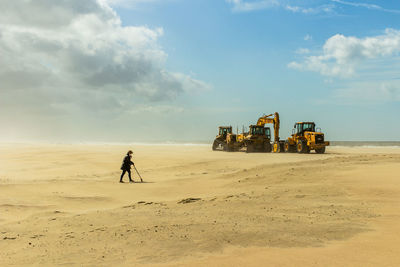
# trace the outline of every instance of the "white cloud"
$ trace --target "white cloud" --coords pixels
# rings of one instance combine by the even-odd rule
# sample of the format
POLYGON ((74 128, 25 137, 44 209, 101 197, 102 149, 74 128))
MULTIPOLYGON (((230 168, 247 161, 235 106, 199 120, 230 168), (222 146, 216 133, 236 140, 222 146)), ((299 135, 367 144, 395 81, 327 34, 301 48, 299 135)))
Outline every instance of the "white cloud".
POLYGON ((305 35, 303 39, 306 41, 312 40, 312 36, 308 34, 306 35, 305 35))
POLYGON ((175 106, 171 105, 151 105, 147 104, 145 105, 139 105, 132 109, 129 109, 129 113, 132 114, 139 115, 145 113, 150 113, 168 116, 172 113, 183 113, 185 109, 182 107, 175 106))
POLYGON ((329 13, 333 12, 334 8, 334 6, 332 5, 323 5, 315 7, 305 7, 289 5, 285 5, 284 7, 285 9, 294 13, 312 14, 325 13, 329 13))
MULTIPOLYGON (((329 0, 332 2, 330 3, 317 6, 310 6, 302 5, 304 6, 293 5, 294 1, 286 0, 224 0, 228 3, 232 5, 232 10, 236 12, 248 12, 258 10, 266 9, 274 7, 279 7, 291 12, 295 13, 299 13, 307 15, 318 14, 334 14, 338 7, 338 6, 343 5, 355 7, 366 8, 366 9, 379 11, 391 13, 400 14, 400 10, 396 9, 388 9, 383 7, 379 5, 369 3, 357 2, 353 2, 341 0, 329 0)), ((129 0, 110 0, 108 1, 125 2, 129 2, 129 0)), ((140 0, 136 0, 136 1, 141 2, 140 0)))
POLYGON ((2 80, 2 90, 36 90, 40 92, 48 91, 55 87, 66 91, 74 89, 115 91, 116 96, 125 97, 132 95, 143 97, 150 100, 172 99, 183 92, 201 90, 208 88, 206 84, 184 75, 166 71, 163 66, 167 56, 158 44, 158 40, 163 34, 163 28, 156 28, 123 26, 117 14, 103 1, 90 0, 84 1, 77 0, 63 1, 39 0, 34 2, 28 1, 15 1, 11 2, 0 0, 0 53, 2 57, 0 64, 0 76, 2 80))
POLYGON ((274 0, 226 0, 226 2, 232 5, 232 10, 235 12, 248 12, 258 10, 266 9, 274 7, 279 7, 283 9, 294 13, 311 14, 325 13, 329 13, 333 11, 334 6, 330 4, 313 7, 308 7, 296 6, 289 4, 284 3, 288 1, 274 0))
POLYGON ((226 2, 232 4, 233 6, 232 10, 236 12, 245 12, 263 9, 274 7, 279 5, 279 2, 276 0, 260 0, 256 1, 236 0, 226 0, 226 2))
POLYGON ((46 128, 49 136, 54 129, 70 123, 69 131, 77 130, 74 121, 79 120, 85 127, 91 119, 101 126, 106 122, 114 122, 119 117, 141 104, 162 105, 173 105, 172 101, 180 95, 185 95, 209 89, 210 85, 184 74, 166 70, 165 65, 167 55, 159 44, 159 38, 164 34, 162 28, 151 28, 143 26, 123 26, 119 17, 106 1, 100 0, 74 0, 62 1, 46 0, 24 1, 20 0, 12 1, 0 0, 0 108, 0 123, 4 131, 8 126, 8 131, 14 133, 28 133, 34 129, 38 129, 38 137, 46 128))
POLYGON ((358 2, 351 2, 339 0, 330 0, 333 2, 341 4, 355 7, 359 7, 366 8, 371 10, 375 10, 392 13, 400 14, 400 10, 392 9, 387 9, 375 4, 366 3, 358 2))
POLYGON ((304 57, 303 62, 292 62, 287 65, 291 68, 318 72, 323 75, 330 76, 350 77, 354 75, 358 67, 360 66, 369 60, 380 58, 387 58, 399 54, 400 50, 400 31, 392 29, 387 29, 383 35, 363 38, 358 38, 352 36, 348 37, 338 34, 333 36, 326 41, 321 52, 316 54, 304 57))
POLYGON ((151 3, 156 2, 161 0, 101 0, 112 6, 116 6, 120 7, 129 8, 135 7, 140 4, 142 4, 151 3))
POLYGON ((333 90, 333 96, 342 103, 375 103, 396 102, 400 101, 400 81, 398 75, 400 71, 399 55, 400 53, 400 31, 392 29, 386 29, 382 35, 359 38, 352 36, 346 36, 338 34, 329 38, 324 44, 321 51, 309 51, 302 49, 297 50, 297 54, 302 55, 303 60, 289 63, 287 67, 300 70, 317 72, 324 76, 328 77, 327 83, 333 90))

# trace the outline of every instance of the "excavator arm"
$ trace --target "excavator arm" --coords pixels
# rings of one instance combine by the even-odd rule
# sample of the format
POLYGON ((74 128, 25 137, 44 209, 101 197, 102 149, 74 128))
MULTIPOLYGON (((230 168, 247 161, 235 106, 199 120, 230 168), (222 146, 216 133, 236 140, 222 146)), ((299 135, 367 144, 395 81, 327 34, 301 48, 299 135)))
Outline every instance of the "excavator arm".
POLYGON ((279 143, 279 138, 280 140, 279 134, 280 124, 279 113, 277 112, 273 113, 275 114, 265 115, 263 116, 258 119, 257 124, 257 125, 262 126, 263 126, 270 123, 273 124, 274 130, 274 142, 279 143))

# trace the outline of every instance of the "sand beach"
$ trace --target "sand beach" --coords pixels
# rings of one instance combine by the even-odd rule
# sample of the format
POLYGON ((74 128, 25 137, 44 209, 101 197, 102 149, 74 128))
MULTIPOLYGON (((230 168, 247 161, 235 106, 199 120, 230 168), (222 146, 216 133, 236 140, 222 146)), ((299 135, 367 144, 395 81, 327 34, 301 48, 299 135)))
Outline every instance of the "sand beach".
POLYGON ((398 266, 400 262, 400 148, 329 147, 326 154, 242 153, 213 152, 208 145, 134 145, 129 147, 121 145, 43 145, 1 144, 0 152, 0 265, 81 266, 342 266, 398 266), (133 177, 137 183, 118 183, 122 158, 128 148, 134 151, 133 159, 145 182, 141 183, 135 173, 133 177))

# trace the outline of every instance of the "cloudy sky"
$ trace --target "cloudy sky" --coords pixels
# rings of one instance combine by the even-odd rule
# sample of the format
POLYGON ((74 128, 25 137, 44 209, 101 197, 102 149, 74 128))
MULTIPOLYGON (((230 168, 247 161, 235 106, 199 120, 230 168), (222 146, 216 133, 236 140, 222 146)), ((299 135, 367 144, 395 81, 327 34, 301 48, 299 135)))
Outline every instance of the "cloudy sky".
POLYGON ((307 0, 101 0, 0 0, 0 141, 101 142, 203 141, 213 139, 219 125, 241 126, 255 123, 258 116, 280 111, 282 124, 281 137, 287 137, 295 121, 315 121, 331 140, 400 140, 400 5, 399 1, 307 0))

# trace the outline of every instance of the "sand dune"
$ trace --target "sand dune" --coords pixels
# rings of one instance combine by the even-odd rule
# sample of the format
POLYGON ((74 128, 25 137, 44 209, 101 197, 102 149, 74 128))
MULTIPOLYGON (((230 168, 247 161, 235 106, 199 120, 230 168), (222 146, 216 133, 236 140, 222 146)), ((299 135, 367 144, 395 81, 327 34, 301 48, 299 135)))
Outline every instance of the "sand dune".
POLYGON ((256 154, 213 152, 207 146, 134 146, 134 160, 146 183, 118 184, 122 157, 128 148, 123 146, 43 145, 2 145, 0 150, 0 265, 41 265, 118 266, 125 265, 210 266, 396 266, 400 265, 400 207, 400 149, 378 148, 329 148, 327 154, 256 154))

